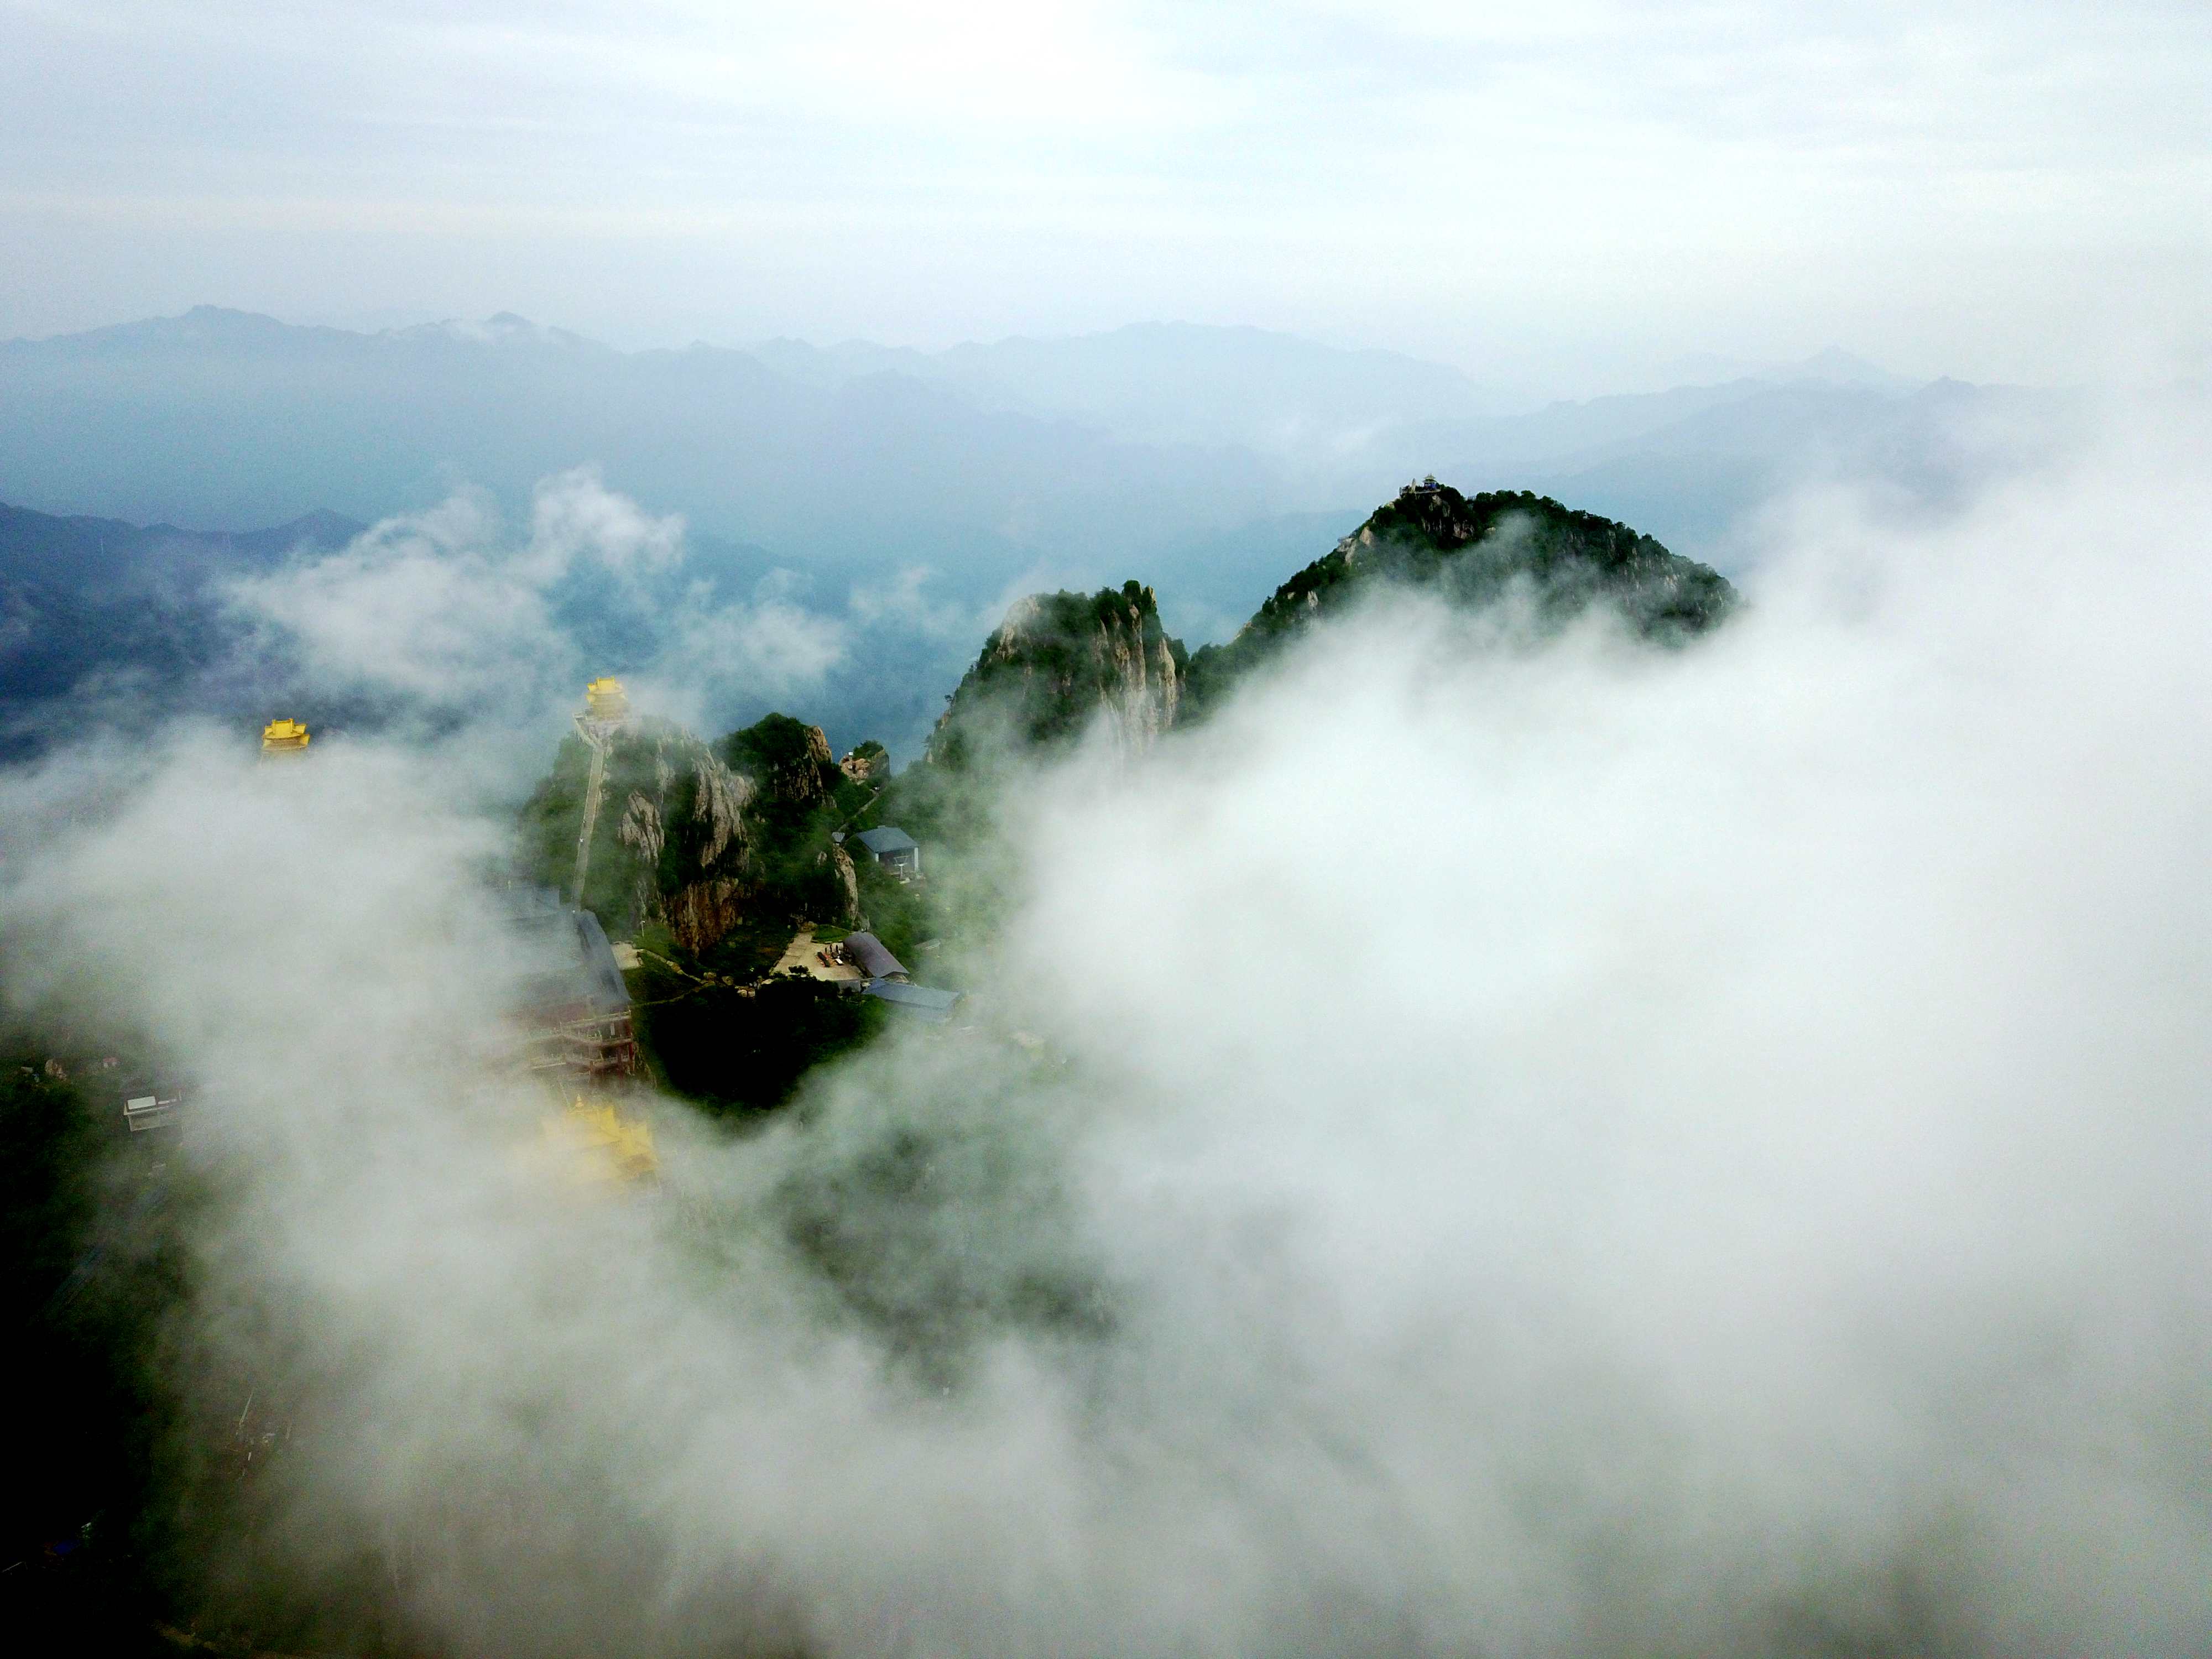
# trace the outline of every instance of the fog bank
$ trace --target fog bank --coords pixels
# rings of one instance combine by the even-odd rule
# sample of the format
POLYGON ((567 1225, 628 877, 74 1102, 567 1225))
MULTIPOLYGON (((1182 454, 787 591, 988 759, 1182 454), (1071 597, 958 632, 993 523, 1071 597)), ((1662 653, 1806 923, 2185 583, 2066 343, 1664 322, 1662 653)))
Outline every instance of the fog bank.
POLYGON ((285 1449, 231 1498, 209 1575, 231 1606, 315 1601, 325 1623, 450 1653, 2039 1653, 2194 1651, 2212 1641, 2206 1168, 2212 697, 2203 410, 2136 410, 2066 465, 1918 532, 1830 496, 1776 520, 1750 606, 1698 647, 1655 655, 1596 626, 1538 644, 1510 613, 1469 621, 1403 605, 1320 635, 1218 719, 1134 765, 1080 756, 1017 824, 1028 885, 969 1036, 896 1041, 817 1080, 798 1110, 751 1139, 724 1139, 666 1104, 659 1198, 586 1201, 530 1167, 531 1109, 483 1048, 514 963, 479 881, 501 829, 453 807, 444 770, 400 745, 350 744, 280 772, 187 731, 150 756, 73 755, 5 781, 4 946, 16 1000, 118 1006, 195 1080, 189 1385, 226 1419, 246 1389, 282 1402, 285 1449))

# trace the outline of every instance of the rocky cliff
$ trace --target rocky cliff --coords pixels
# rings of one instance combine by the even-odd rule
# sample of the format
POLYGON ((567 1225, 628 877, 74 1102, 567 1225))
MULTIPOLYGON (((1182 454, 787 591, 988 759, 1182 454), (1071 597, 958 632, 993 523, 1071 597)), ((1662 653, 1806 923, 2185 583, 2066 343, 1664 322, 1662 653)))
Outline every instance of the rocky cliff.
POLYGON ((879 742, 870 740, 859 744, 838 762, 840 770, 849 781, 862 784, 874 784, 887 779, 890 773, 890 756, 884 745, 879 742))
POLYGON ((708 947, 731 932, 744 917, 754 870, 747 814, 759 792, 752 781, 734 773, 689 732, 672 732, 654 740, 653 788, 630 787, 616 828, 617 841, 635 856, 621 862, 627 879, 623 898, 633 925, 647 918, 665 921, 679 943, 693 951, 708 947))
MULTIPOLYGON (((1132 580, 1117 589, 1034 594, 1013 605, 949 698, 919 765, 890 778, 880 744, 860 744, 840 767, 821 728, 776 714, 709 745, 664 723, 640 722, 616 739, 586 900, 617 933, 663 919, 686 950, 703 953, 741 929, 762 931, 802 918, 850 923, 859 915, 859 878, 832 830, 895 823, 946 854, 988 846, 1000 783, 1015 780, 1008 764, 1065 749, 1099 728, 1126 754, 1140 752, 1220 702, 1242 678, 1313 624, 1390 586, 1430 591, 1457 607, 1479 608, 1517 595, 1542 627, 1602 605, 1654 643, 1679 644, 1719 623, 1737 602, 1724 578, 1626 526, 1524 492, 1468 495, 1427 480, 1407 488, 1329 552, 1285 581, 1231 642, 1190 655, 1164 630, 1153 591, 1132 580)), ((587 754, 574 738, 532 810, 546 870, 571 869, 587 754)), ((933 885, 952 866, 933 859, 933 885)))
MULTIPOLYGON (((620 938, 647 921, 663 921, 686 951, 704 952, 749 924, 771 928, 803 917, 848 924, 857 918, 857 878, 846 854, 827 839, 834 785, 840 778, 821 729, 776 715, 713 745, 668 721, 637 719, 609 739, 604 783, 582 900, 620 938)), ((580 738, 571 737, 524 813, 524 839, 542 879, 571 886, 589 769, 589 753, 580 738)))
POLYGON ((935 765, 957 767, 975 763, 1002 746, 1022 751, 1064 744, 1102 721, 1118 746, 1133 752, 1148 746, 1178 721, 1188 654, 1162 628, 1153 590, 1133 581, 1090 595, 1067 592, 1029 596, 1014 604, 954 693, 928 744, 927 757, 935 765))
POLYGON ((805 811, 821 806, 831 798, 841 775, 823 729, 781 714, 771 714, 753 726, 732 733, 721 742, 721 752, 730 765, 754 780, 766 801, 788 811, 805 811))

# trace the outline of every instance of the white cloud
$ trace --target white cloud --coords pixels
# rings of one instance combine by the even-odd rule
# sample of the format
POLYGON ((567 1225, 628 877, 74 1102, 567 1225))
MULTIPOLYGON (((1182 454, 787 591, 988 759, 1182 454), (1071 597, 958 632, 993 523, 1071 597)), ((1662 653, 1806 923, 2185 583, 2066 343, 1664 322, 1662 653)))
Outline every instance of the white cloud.
POLYGON ((803 695, 848 656, 850 628, 844 619, 823 615, 770 593, 743 606, 716 606, 696 588, 670 621, 664 647, 645 672, 634 677, 639 704, 695 726, 710 724, 716 712, 747 702, 803 695))
POLYGON ((842 620, 810 611, 771 591, 749 603, 724 601, 705 583, 684 583, 684 520, 653 514, 605 487, 589 468, 544 479, 534 490, 527 538, 512 538, 487 496, 465 490, 429 513, 384 520, 337 554, 307 559, 232 587, 233 608, 263 625, 261 645, 278 644, 297 654, 310 685, 395 697, 414 712, 508 729, 544 722, 550 712, 574 704, 586 678, 616 668, 635 673, 650 708, 659 688, 682 688, 684 706, 666 711, 702 720, 738 698, 803 690, 843 659, 847 630, 842 620), (623 660, 606 661, 609 629, 623 660))
POLYGON ((208 1331, 228 1367, 285 1399, 298 1426, 267 1493, 281 1549, 261 1587, 339 1597, 317 1564, 371 1551, 399 1626, 434 1645, 685 1653, 775 1638, 821 1653, 1685 1651, 2185 1652, 2206 1641, 2206 1155, 2204 824, 2212 819, 2212 578, 2202 540, 2212 444, 2202 408, 2166 408, 1939 527, 1824 513, 1771 552, 1750 609, 1694 650, 1654 655, 1594 628, 1539 649, 1501 625, 1396 610, 1322 635, 1212 726, 1136 767, 1074 765, 1021 836, 1031 892, 981 994, 1055 1053, 957 1040, 889 1048, 826 1081, 811 1116, 725 1144, 662 1118, 670 1202, 591 1205, 534 1183, 514 1158, 532 1109, 461 1058, 496 1009, 497 938, 468 872, 492 842, 401 754, 363 744, 280 773, 196 747, 6 779, 8 986, 100 985, 211 1085, 186 1154, 216 1186, 196 1266, 209 1300, 275 1319, 277 1343, 208 1331), (878 1312, 864 1317, 811 1269, 793 1215, 839 1236, 878 1312))
POLYGON ((575 672, 548 607, 545 589, 565 571, 574 550, 556 545, 507 548, 495 507, 481 494, 464 493, 426 514, 384 520, 337 554, 308 560, 267 577, 240 581, 232 590, 233 608, 292 642, 311 674, 347 685, 368 685, 440 708, 500 708, 517 696, 535 698, 542 671, 573 680, 575 672))
POLYGON ((533 494, 529 562, 547 580, 557 579, 580 561, 593 561, 622 575, 665 569, 682 560, 684 526, 680 515, 653 516, 646 513, 634 501, 605 489, 593 469, 579 468, 541 482, 533 494))
POLYGON ((880 580, 858 585, 851 593, 848 608, 855 621, 864 627, 889 627, 935 641, 979 640, 988 633, 1012 601, 1033 589, 1027 574, 989 605, 976 606, 937 599, 927 591, 936 573, 924 567, 909 567, 880 580))

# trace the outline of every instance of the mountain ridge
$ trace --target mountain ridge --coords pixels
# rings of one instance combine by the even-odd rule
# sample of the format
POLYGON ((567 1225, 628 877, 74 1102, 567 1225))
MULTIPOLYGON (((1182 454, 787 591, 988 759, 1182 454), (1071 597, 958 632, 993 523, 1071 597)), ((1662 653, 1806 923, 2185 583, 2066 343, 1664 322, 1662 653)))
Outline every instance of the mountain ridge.
MULTIPOLYGON (((854 340, 823 348, 790 339, 626 351, 509 313, 369 331, 284 324, 262 314, 204 306, 178 316, 0 345, 0 495, 53 514, 97 513, 139 522, 269 525, 322 506, 363 520, 429 507, 459 479, 519 505, 540 478, 595 462, 611 487, 714 535, 774 549, 779 562, 864 584, 927 566, 971 605, 1037 571, 1075 585, 1119 578, 1135 559, 1168 593, 1200 593, 1205 571, 1167 561, 1275 519, 1346 513, 1423 471, 1572 495, 1708 560, 1720 558, 1772 494, 1845 465, 1940 495, 2020 459, 2000 446, 1942 444, 1937 478, 1916 453, 1927 411, 1891 389, 1804 381, 1778 402, 1771 378, 1520 408, 1456 368, 1401 353, 1330 346, 1266 329, 1152 321, 1085 334, 965 342, 934 353, 854 340), (1685 418, 1765 398, 1771 418, 1708 423, 1703 445, 1668 434, 1685 418)), ((1243 596, 1216 589, 1197 602, 1215 616, 1243 608, 1243 596)))

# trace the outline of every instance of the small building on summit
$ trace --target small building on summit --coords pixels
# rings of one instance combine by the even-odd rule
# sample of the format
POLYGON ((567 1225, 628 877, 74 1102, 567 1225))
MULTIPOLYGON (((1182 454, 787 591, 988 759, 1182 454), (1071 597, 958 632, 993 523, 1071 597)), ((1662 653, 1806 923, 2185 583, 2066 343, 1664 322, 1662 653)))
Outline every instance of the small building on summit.
POLYGON ((264 728, 262 735, 261 755, 264 760, 304 757, 311 739, 308 729, 300 721, 281 718, 270 721, 264 728))
POLYGON ((124 1118, 129 1131, 133 1133, 178 1127, 182 1100, 180 1096, 173 1093, 165 1097, 157 1093, 126 1098, 124 1109, 124 1118))
POLYGON ((589 682, 586 689, 586 718, 592 721, 617 724, 628 720, 629 708, 626 690, 620 679, 604 676, 589 682))
POLYGON ((921 875, 920 846, 909 835, 896 826, 884 825, 860 833, 854 838, 878 866, 902 880, 912 880, 921 875))
POLYGON ((890 757, 882 743, 869 739, 850 750, 837 763, 844 777, 856 783, 865 784, 888 774, 890 757))

